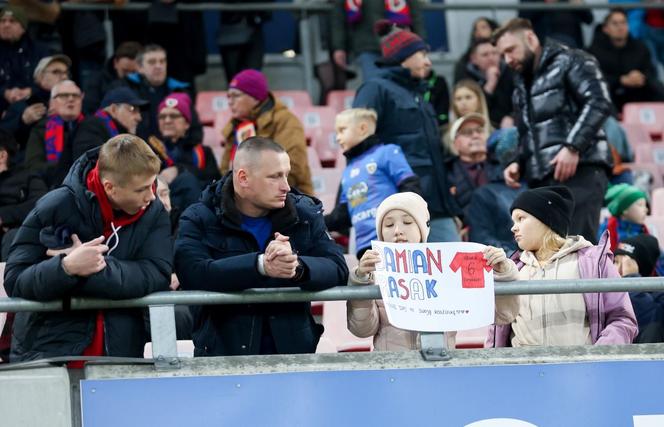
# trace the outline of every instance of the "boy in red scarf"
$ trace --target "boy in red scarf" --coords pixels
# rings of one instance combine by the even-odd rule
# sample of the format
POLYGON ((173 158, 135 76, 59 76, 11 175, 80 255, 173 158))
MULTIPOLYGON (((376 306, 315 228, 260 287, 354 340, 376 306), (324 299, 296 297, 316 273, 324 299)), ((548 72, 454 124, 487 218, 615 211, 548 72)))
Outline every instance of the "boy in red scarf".
MULTIPOLYGON (((120 134, 98 148, 88 151, 74 163, 62 186, 43 197, 19 229, 7 263, 4 285, 9 295, 40 301, 63 299, 82 296, 113 299, 133 298, 168 289, 172 267, 172 249, 170 243, 170 222, 163 205, 155 197, 154 184, 161 162, 144 141, 134 135, 120 134)), ((102 356, 141 357, 146 339, 141 310, 102 310, 38 313, 18 313, 14 325, 10 362, 62 356, 102 356)))

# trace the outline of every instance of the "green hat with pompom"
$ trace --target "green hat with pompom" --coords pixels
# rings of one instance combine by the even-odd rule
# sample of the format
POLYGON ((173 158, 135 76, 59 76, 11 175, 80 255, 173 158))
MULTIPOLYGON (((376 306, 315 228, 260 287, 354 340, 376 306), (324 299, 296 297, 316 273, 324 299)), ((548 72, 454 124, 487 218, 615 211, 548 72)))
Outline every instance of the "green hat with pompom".
POLYGON ((610 213, 614 216, 621 216, 633 203, 642 198, 647 200, 647 196, 645 192, 634 186, 624 183, 610 186, 605 195, 605 200, 607 203, 607 207, 610 213))

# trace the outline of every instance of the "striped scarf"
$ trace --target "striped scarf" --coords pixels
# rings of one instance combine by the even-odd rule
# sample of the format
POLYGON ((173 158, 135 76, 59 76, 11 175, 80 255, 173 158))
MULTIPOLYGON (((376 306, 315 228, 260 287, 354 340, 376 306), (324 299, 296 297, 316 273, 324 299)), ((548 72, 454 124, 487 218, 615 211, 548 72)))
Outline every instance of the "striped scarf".
MULTIPOLYGON (((408 27, 412 25, 412 20, 409 7, 406 0, 384 0, 385 18, 386 19, 395 24, 402 27, 408 27)), ((362 0, 345 0, 344 4, 344 8, 346 15, 346 21, 351 24, 358 23, 362 18, 362 13, 361 8, 362 4, 362 0)))
MULTIPOLYGON (((47 117, 45 132, 45 147, 47 162, 53 164, 58 162, 64 149, 64 120, 58 115, 51 115, 47 117)), ((77 125, 83 120, 84 116, 81 113, 76 120, 77 125)))
POLYGON ((110 114, 104 110, 100 109, 95 113, 95 117, 101 119, 109 133, 112 138, 120 133, 117 126, 110 114))
MULTIPOLYGON (((177 146, 172 149, 169 149, 166 144, 154 136, 151 136, 147 139, 149 144, 162 161, 164 167, 174 166, 180 159, 182 152, 177 146)), ((192 148, 191 159, 193 166, 200 170, 204 170, 206 165, 206 157, 203 145, 201 144, 197 144, 192 148)))

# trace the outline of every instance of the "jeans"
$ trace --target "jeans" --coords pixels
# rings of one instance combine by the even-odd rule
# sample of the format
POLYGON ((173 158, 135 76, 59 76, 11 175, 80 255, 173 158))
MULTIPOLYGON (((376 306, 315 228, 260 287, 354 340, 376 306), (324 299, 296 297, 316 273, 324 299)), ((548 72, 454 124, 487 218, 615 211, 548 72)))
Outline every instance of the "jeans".
POLYGON ((443 218, 430 219, 430 232, 428 238, 428 242, 456 242, 460 241, 460 237, 458 233, 456 224, 452 218, 447 217, 443 218))
POLYGON ((363 83, 375 77, 380 73, 380 69, 376 66, 375 61, 380 58, 380 54, 373 52, 362 52, 357 55, 356 61, 361 70, 363 83))

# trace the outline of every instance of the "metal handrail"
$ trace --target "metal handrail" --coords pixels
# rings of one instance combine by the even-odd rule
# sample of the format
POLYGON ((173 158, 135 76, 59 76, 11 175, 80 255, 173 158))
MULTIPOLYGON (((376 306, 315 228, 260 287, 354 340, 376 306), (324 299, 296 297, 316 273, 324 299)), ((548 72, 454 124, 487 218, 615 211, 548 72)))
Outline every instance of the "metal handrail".
MULTIPOLYGON (((140 298, 121 300, 112 300, 96 298, 71 298, 68 308, 74 310, 132 308, 166 305, 209 305, 232 304, 275 303, 369 299, 381 299, 379 287, 375 286, 341 286, 319 291, 304 291, 298 288, 255 288, 240 292, 215 292, 193 291, 159 292, 140 298)), ((495 283, 495 295, 552 294, 600 292, 623 292, 664 291, 664 277, 646 278, 586 279, 568 280, 547 280, 500 282, 495 283)), ((63 311, 63 301, 38 302, 19 298, 0 298, 0 312, 43 311, 63 311)))
MULTIPOLYGON (((466 10, 536 10, 550 11, 561 10, 622 8, 627 10, 634 9, 664 9, 664 3, 653 3, 646 5, 642 3, 596 3, 590 4, 552 3, 519 3, 507 4, 499 2, 488 2, 484 3, 462 4, 434 3, 423 3, 420 9, 441 11, 466 10)), ((179 3, 174 6, 179 10, 188 11, 203 11, 207 10, 226 11, 285 11, 305 13, 330 13, 335 5, 327 3, 312 2, 292 3, 236 3, 230 4, 207 2, 194 4, 179 3)), ((61 3, 62 10, 128 10, 133 11, 146 10, 150 7, 150 3, 128 3, 122 6, 111 4, 95 4, 73 3, 61 3)))

